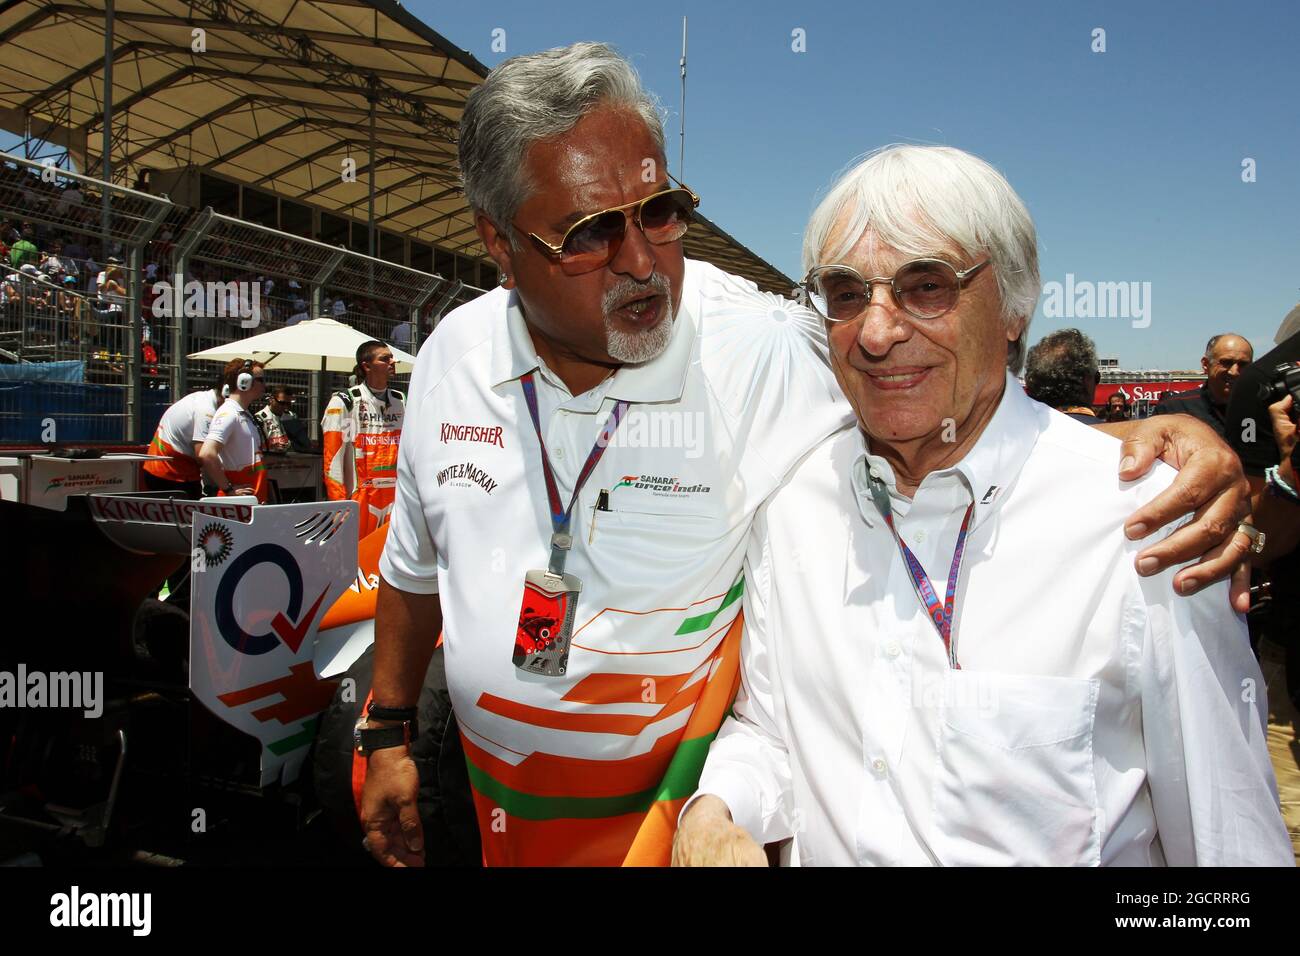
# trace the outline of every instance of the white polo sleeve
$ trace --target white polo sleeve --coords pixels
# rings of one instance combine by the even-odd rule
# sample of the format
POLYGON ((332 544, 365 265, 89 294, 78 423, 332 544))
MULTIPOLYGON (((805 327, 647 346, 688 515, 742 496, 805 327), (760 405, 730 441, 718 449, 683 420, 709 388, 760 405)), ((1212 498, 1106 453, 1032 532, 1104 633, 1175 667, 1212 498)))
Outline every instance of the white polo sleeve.
POLYGON ((701 270, 701 308, 709 312, 708 331, 702 340, 701 355, 712 388, 729 421, 733 445, 744 450, 748 474, 766 476, 754 485, 769 493, 810 449, 855 419, 830 367, 829 348, 822 322, 811 310, 785 298, 758 290, 752 283, 709 267, 701 270))
POLYGON ((776 715, 780 690, 773 677, 775 671, 770 652, 772 637, 767 609, 770 586, 770 554, 767 548, 765 508, 760 511, 751 530, 745 563, 744 626, 741 648, 741 682, 733 708, 710 747, 695 795, 682 809, 683 816, 695 800, 706 793, 716 796, 726 804, 734 822, 743 828, 761 845, 792 837, 793 797, 788 754, 776 715))
POLYGON ((385 545, 378 565, 382 577, 399 590, 417 594, 436 594, 438 590, 437 574, 438 558, 423 508, 420 491, 423 477, 432 482, 433 475, 421 475, 424 448, 422 423, 429 414, 435 397, 424 389, 431 352, 423 348, 410 382, 399 444, 395 498, 385 545))
POLYGON ((215 414, 215 410, 209 410, 206 403, 195 402, 193 409, 192 442, 200 444, 205 441, 208 435, 212 420, 215 414))
POLYGON ((1172 866, 1295 866, 1293 849, 1279 809, 1276 783, 1267 747, 1267 703, 1264 679, 1253 655, 1244 619, 1229 608, 1228 582, 1220 582, 1188 598, 1174 594, 1171 571, 1138 580, 1146 603, 1147 624, 1140 668, 1143 735, 1147 754, 1148 779, 1160 842, 1167 863, 1172 866))
POLYGON ((211 419, 204 439, 195 439, 205 441, 211 439, 223 447, 229 443, 232 432, 238 424, 240 417, 237 413, 223 407, 216 412, 211 419))

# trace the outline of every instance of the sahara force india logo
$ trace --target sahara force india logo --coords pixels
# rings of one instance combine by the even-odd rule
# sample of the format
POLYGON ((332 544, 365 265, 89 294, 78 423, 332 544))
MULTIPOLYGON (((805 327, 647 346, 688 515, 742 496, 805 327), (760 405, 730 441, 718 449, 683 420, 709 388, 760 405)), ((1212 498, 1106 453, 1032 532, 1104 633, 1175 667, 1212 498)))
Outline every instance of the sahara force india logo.
POLYGON ((270 543, 263 543, 250 548, 230 563, 217 588, 214 611, 218 631, 226 642, 240 654, 258 655, 274 651, 281 641, 293 652, 297 653, 313 622, 329 589, 328 583, 306 613, 302 614, 304 584, 301 571, 292 554, 282 546, 270 543), (277 611, 271 621, 271 632, 251 634, 243 629, 235 613, 234 600, 239 584, 249 572, 264 564, 272 564, 279 568, 287 581, 289 589, 288 605, 285 610, 277 611))
POLYGON ((82 490, 98 489, 123 484, 122 479, 118 477, 107 476, 93 473, 76 473, 52 478, 45 491, 57 490, 67 492, 82 490))
POLYGON ((652 475, 624 475, 620 481, 611 489, 611 493, 622 487, 630 487, 634 489, 649 490, 653 495, 687 497, 694 494, 704 494, 711 491, 711 487, 700 483, 684 485, 680 478, 652 475))

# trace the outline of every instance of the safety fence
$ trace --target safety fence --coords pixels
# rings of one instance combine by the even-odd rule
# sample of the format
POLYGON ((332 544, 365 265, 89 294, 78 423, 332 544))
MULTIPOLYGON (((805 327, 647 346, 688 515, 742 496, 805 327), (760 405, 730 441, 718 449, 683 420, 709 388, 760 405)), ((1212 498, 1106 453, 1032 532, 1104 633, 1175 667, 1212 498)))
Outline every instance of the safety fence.
MULTIPOLYGON (((211 384, 221 369, 217 363, 190 359, 191 354, 311 318, 331 316, 370 336, 413 353, 442 314, 484 291, 432 274, 208 210, 197 210, 151 195, 0 152, 0 443, 147 442, 164 407, 180 395, 211 384)), ((266 371, 269 385, 290 387, 309 400, 298 405, 298 415, 311 418, 314 436, 328 392, 346 385, 346 375, 275 368, 273 361, 266 371)))

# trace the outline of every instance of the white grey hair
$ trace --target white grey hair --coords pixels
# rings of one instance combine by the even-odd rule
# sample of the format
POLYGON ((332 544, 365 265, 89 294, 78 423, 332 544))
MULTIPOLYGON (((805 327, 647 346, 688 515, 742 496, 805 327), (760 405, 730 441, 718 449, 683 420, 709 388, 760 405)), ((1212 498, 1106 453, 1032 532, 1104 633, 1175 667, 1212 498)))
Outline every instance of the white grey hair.
POLYGON ((514 244, 514 231, 510 226, 520 205, 528 199, 536 185, 528 181, 524 164, 526 152, 534 143, 563 135, 596 107, 623 106, 643 119, 662 156, 664 149, 663 121, 657 101, 643 89, 635 69, 611 47, 603 43, 581 42, 572 45, 508 59, 491 71, 485 81, 468 95, 460 124, 458 150, 463 185, 469 205, 492 221, 514 244))
POLYGON ((1008 326, 1023 319, 1025 324, 1017 341, 1008 345, 1007 367, 1015 374, 1022 370, 1027 347, 1028 329, 1041 290, 1035 227, 1026 207, 1004 177, 989 163, 971 154, 951 147, 892 144, 872 152, 841 176, 816 208, 806 228, 803 244, 804 270, 841 260, 868 230, 882 243, 906 255, 925 256, 953 247, 968 256, 988 254, 997 280, 1004 318, 1008 326))

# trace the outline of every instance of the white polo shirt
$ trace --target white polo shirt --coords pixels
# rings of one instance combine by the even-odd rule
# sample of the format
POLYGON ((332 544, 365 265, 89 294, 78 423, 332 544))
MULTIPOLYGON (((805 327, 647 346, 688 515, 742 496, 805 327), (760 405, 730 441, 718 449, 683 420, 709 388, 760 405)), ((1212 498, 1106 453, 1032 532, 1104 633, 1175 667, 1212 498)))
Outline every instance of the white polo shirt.
POLYGON ((206 438, 220 443, 219 455, 222 468, 227 472, 243 472, 261 463, 263 436, 252 414, 247 412, 234 398, 227 398, 213 415, 206 438))
POLYGON ((1117 481, 1119 441, 1030 400, 1009 374, 1001 404, 974 446, 956 465, 928 474, 910 500, 897 493, 889 462, 868 453, 857 427, 835 434, 801 462, 757 516, 748 554, 742 689, 711 750, 698 788, 723 798, 736 822, 764 843, 793 835, 801 865, 1294 865, 1265 741, 1265 691, 1242 618, 1230 609, 1225 581, 1187 598, 1174 594, 1171 570, 1143 579, 1133 560, 1151 541, 1128 541, 1122 530, 1128 516, 1168 486, 1176 473, 1160 463, 1138 482, 1117 481), (958 668, 954 670, 870 491, 871 472, 886 484, 898 532, 942 596, 965 511, 975 503, 955 605, 958 668))
POLYGON ((211 422, 218 406, 217 394, 211 389, 205 389, 184 396, 165 411, 159 423, 158 434, 171 448, 188 457, 193 457, 193 443, 201 443, 206 439, 211 422))
POLYGON ((717 666, 716 651, 740 611, 744 543, 755 511, 802 455, 852 418, 828 367, 823 329, 812 313, 706 264, 687 260, 681 304, 667 351, 643 366, 626 366, 585 395, 574 396, 538 358, 514 293, 496 289, 447 315, 421 349, 410 384, 392 523, 379 569, 387 582, 411 593, 440 593, 448 685, 465 742, 488 862, 619 863, 663 780, 694 704, 717 666), (617 399, 632 403, 615 438, 579 494, 566 569, 582 582, 567 673, 558 678, 522 673, 511 661, 526 571, 546 568, 552 530, 537 440, 519 380, 534 369, 542 431, 563 502, 617 399), (609 491, 609 511, 594 512, 600 491, 609 491))

